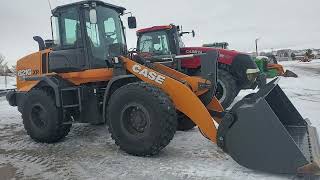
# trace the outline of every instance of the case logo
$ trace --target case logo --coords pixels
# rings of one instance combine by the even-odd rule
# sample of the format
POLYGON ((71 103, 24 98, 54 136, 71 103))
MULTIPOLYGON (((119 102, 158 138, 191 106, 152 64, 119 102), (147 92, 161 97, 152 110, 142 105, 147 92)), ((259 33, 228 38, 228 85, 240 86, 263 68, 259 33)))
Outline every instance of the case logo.
POLYGON ((157 83, 162 85, 164 82, 166 78, 164 76, 160 75, 153 71, 148 70, 147 68, 143 68, 139 65, 135 64, 137 65, 133 65, 132 68, 133 72, 138 73, 140 75, 142 75, 147 78, 157 83))
POLYGON ((203 52, 199 50, 186 50, 186 52, 185 50, 186 54, 202 54, 203 52))

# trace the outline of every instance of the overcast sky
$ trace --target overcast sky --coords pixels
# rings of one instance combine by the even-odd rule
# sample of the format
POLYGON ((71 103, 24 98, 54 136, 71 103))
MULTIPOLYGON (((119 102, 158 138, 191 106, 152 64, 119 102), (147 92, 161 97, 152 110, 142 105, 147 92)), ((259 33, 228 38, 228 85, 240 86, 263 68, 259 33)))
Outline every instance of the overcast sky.
MULTIPOLYGON (((104 1, 123 6, 129 11, 133 12, 138 21, 138 29, 144 27, 174 23, 179 25, 183 25, 183 30, 196 30, 196 38, 186 37, 184 39, 186 46, 200 46, 204 43, 226 41, 230 43, 230 48, 245 52, 254 51, 254 42, 255 38, 260 38, 259 45, 259 49, 300 48, 320 48, 320 0, 104 0, 104 1)), ((29 53, 37 50, 37 43, 31 38, 35 35, 39 35, 46 39, 50 39, 51 34, 50 23, 50 10, 47 0, 7 0, 0 3, 0 53, 6 56, 10 64, 15 64, 16 60, 29 53)), ((129 47, 135 47, 136 41, 135 30, 127 30, 127 39, 129 47)), ((52 6, 73 2, 75 0, 51 0, 52 6)))

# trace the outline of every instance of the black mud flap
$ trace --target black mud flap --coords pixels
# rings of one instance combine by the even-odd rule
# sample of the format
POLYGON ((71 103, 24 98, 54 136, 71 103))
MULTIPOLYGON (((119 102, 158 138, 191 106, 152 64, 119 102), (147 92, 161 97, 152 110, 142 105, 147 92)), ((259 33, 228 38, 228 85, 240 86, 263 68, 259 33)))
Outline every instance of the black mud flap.
POLYGON ((10 106, 17 106, 16 96, 16 92, 14 91, 10 91, 6 94, 6 98, 9 103, 10 106))
POLYGON ((277 84, 279 80, 275 79, 257 93, 250 97, 239 101, 232 109, 230 114, 226 115, 222 122, 219 126, 217 139, 218 145, 234 159, 238 163, 248 168, 258 170, 275 173, 292 174, 319 174, 319 144, 317 130, 309 124, 299 113, 282 90, 277 84))

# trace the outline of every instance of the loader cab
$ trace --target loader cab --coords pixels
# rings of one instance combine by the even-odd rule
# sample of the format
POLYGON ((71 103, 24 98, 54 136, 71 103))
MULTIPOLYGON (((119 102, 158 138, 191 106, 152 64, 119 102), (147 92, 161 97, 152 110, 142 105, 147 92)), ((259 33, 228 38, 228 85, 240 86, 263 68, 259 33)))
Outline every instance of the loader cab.
POLYGON ((181 41, 178 33, 178 29, 177 27, 173 25, 168 25, 170 26, 156 26, 149 28, 139 30, 137 33, 138 40, 137 41, 137 51, 141 53, 144 53, 157 56, 168 55, 179 55, 180 53, 180 46, 183 46, 182 41, 181 41))
MULTIPOLYGON (((49 55, 49 72, 63 73, 64 72, 74 72, 92 69, 104 68, 112 66, 107 62, 113 57, 123 55, 125 54, 127 49, 125 36, 124 33, 124 27, 120 17, 124 13, 125 8, 109 4, 99 1, 92 0, 90 1, 83 1, 58 7, 52 11, 52 33, 54 41, 53 50, 49 55)), ((129 27, 135 22, 135 18, 131 17, 129 27)))

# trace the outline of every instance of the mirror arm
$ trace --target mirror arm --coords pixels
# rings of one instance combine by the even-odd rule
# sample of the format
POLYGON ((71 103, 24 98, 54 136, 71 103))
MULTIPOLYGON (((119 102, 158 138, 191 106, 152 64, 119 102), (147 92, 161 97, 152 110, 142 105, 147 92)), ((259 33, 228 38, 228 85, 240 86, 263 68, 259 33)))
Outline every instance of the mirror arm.
POLYGON ((133 16, 132 12, 125 12, 127 13, 123 13, 122 16, 129 14, 130 14, 131 18, 133 16))
POLYGON ((193 31, 189 32, 183 32, 179 33, 179 36, 183 36, 185 34, 192 34, 194 38, 195 34, 195 32, 193 31))

